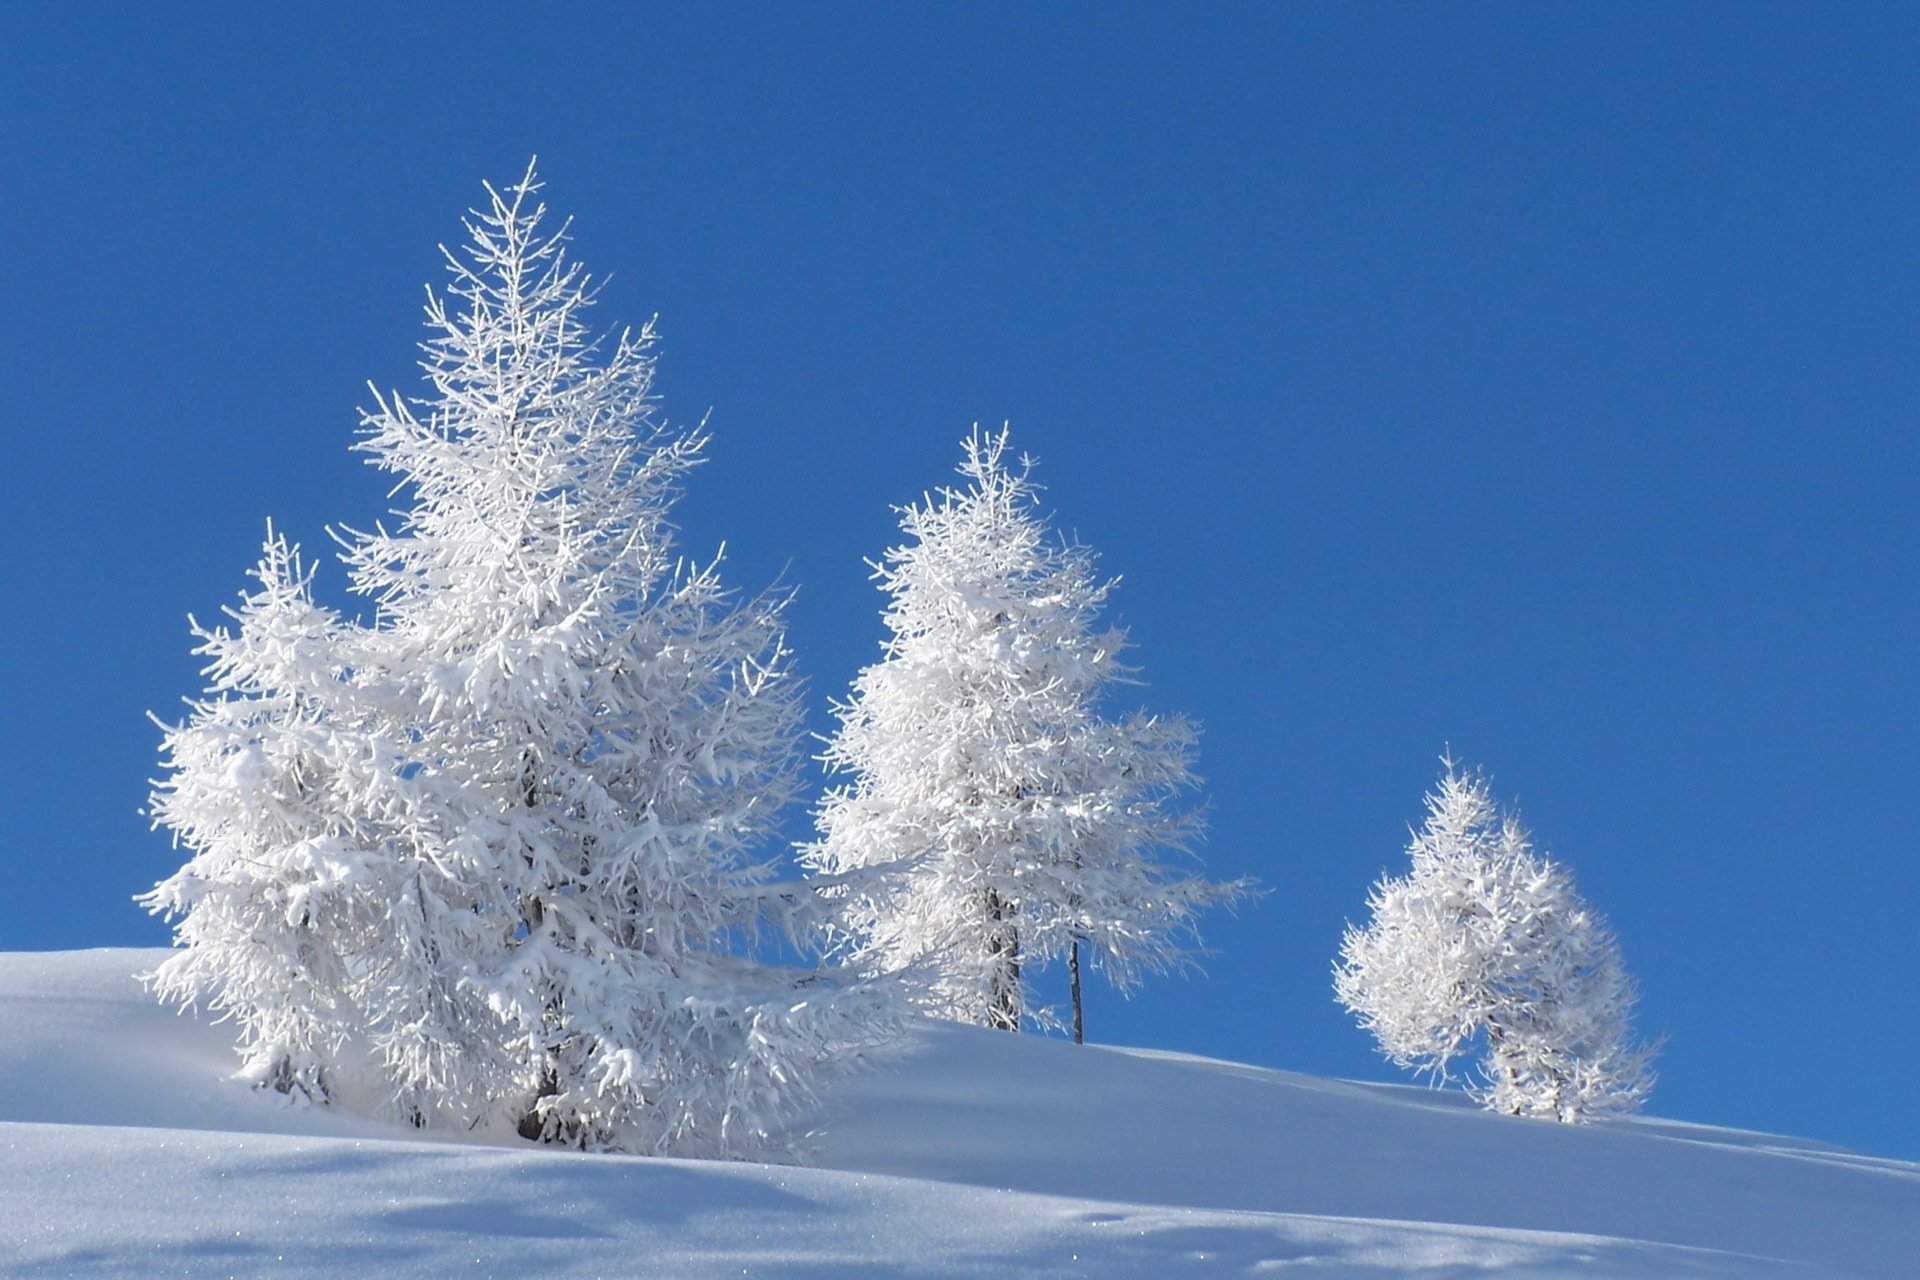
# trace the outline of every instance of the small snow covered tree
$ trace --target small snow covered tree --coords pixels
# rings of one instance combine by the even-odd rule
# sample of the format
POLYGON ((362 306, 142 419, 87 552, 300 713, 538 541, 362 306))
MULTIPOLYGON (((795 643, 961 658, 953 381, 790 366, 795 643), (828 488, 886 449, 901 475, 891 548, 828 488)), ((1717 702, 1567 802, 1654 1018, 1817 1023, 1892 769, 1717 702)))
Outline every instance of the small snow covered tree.
POLYGON ((1006 431, 965 441, 965 489, 947 489, 902 513, 909 544, 890 550, 875 574, 887 595, 885 657, 859 674, 822 759, 853 780, 828 792, 817 810, 818 839, 803 851, 803 861, 841 881, 839 930, 847 951, 867 971, 904 973, 922 1006, 940 1016, 1016 1031, 1028 1002, 1022 979, 1032 967, 1069 956, 1079 1039, 1079 959, 1083 947, 1120 989, 1187 960, 1197 912, 1243 892, 1245 885, 1212 883, 1161 854, 1185 855, 1200 819, 1182 800, 1192 789, 1193 728, 1180 717, 1101 717, 1100 696, 1131 672, 1120 660, 1125 632, 1098 627, 1098 615, 1112 584, 1097 578, 1089 550, 1053 539, 1037 509, 1028 463, 1010 467, 1006 431))
POLYGON ((442 980, 448 928, 487 929, 472 912, 446 908, 471 896, 435 843, 449 825, 448 792, 410 758, 385 706, 390 690, 364 680, 377 634, 315 604, 298 552, 270 531, 253 592, 229 613, 235 628, 196 629, 212 683, 183 724, 163 727, 163 776, 151 798, 152 817, 193 852, 186 864, 140 899, 149 909, 176 917, 176 949, 148 978, 161 998, 230 1015, 240 1027, 241 1078, 310 1102, 332 1101, 342 1049, 376 1050, 394 1067, 388 1087, 390 1110, 418 1124, 446 1104, 450 1082, 471 1074, 470 1061, 501 1039, 483 990, 442 980))
POLYGON ((167 776, 153 795, 151 813, 195 853, 184 866, 142 898, 152 909, 183 916, 175 937, 182 946, 152 976, 160 995, 188 1003, 200 999, 238 1021, 245 1077, 309 1100, 327 1099, 329 1060, 354 1020, 339 998, 355 981, 345 970, 355 931, 379 925, 369 916, 357 822, 365 777, 349 776, 358 753, 345 744, 354 731, 337 717, 343 626, 331 612, 315 605, 296 551, 270 531, 256 575, 260 587, 229 612, 234 628, 194 628, 212 685, 184 725, 166 727, 162 750, 167 776))
MULTIPOLYGON (((809 912, 809 890, 776 882, 773 862, 752 853, 792 791, 799 728, 777 597, 734 599, 711 568, 687 568, 676 555, 668 512, 705 442, 656 418, 650 328, 599 345, 583 326, 593 296, 560 231, 545 231, 532 170, 472 219, 464 252, 450 253, 451 297, 430 296, 425 401, 378 396, 361 445, 416 498, 397 529, 346 538, 354 589, 379 603, 377 621, 351 628, 321 616, 304 674, 330 680, 327 749, 360 763, 349 805, 311 798, 324 821, 351 821, 361 857, 341 875, 381 912, 378 929, 343 940, 332 924, 287 910, 277 928, 320 950, 338 944, 323 988, 295 995, 234 985, 237 940, 202 930, 209 881, 256 916, 268 909, 234 855, 163 885, 151 904, 185 915, 178 932, 190 955, 161 990, 182 1000, 208 993, 233 1008, 306 1000, 345 1007, 336 1024, 376 1053, 394 1106, 426 1123, 509 1125, 525 1137, 593 1149, 732 1156, 763 1150, 798 1116, 821 1072, 888 1036, 885 1003, 869 988, 748 958, 762 928, 798 929, 809 912)), ((179 746, 157 815, 202 857, 210 853, 208 815, 254 803, 222 761, 248 759, 298 717, 277 673, 258 679, 257 712, 201 703, 181 742, 211 720, 244 719, 186 765, 179 746)), ((285 856, 278 831, 259 833, 245 851, 285 856)))
POLYGON ((1446 1080, 1452 1061, 1477 1041, 1485 1052, 1468 1087, 1489 1110, 1575 1121, 1637 1108, 1651 1086, 1650 1050, 1633 1042, 1629 1021, 1635 994, 1608 926, 1580 898, 1564 865, 1536 854, 1518 820, 1498 813, 1484 775, 1462 773, 1449 761, 1438 789, 1427 797, 1428 818, 1409 846, 1412 868, 1406 876, 1382 878, 1370 895, 1371 921, 1366 929, 1348 927, 1335 973, 1336 994, 1394 1063, 1446 1080))

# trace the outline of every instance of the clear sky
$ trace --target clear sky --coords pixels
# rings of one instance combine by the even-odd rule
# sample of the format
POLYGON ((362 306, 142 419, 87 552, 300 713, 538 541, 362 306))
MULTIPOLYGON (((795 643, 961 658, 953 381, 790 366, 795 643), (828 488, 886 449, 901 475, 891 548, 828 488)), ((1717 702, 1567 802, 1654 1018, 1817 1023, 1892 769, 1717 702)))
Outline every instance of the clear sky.
POLYGON ((880 600, 862 565, 898 535, 890 508, 948 480, 969 426, 1010 422, 1064 528, 1100 551, 1147 682, 1137 700, 1202 720, 1214 870, 1264 880, 1265 901, 1211 923, 1205 976, 1156 983, 1129 1003, 1093 988, 1089 1037, 1358 1078, 1397 1079, 1330 998, 1339 932, 1401 852, 1443 749, 1483 766, 1619 931, 1648 1033, 1668 1036, 1651 1111, 1920 1157, 1920 866, 1920 606, 1920 10, 1893 6, 837 5, 507 5, 145 6, 0 6, 0 387, 6 852, 0 855, 0 949, 160 944, 167 934, 129 901, 180 859, 140 816, 162 716, 200 686, 185 624, 235 598, 269 516, 311 550, 388 509, 382 480, 347 450, 368 381, 411 390, 422 293, 482 180, 512 181, 534 153, 588 267, 608 277, 601 322, 661 321, 661 391, 670 417, 711 415, 712 455, 679 511, 689 551, 726 546, 734 584, 798 586, 791 624, 815 719, 878 649, 880 600))

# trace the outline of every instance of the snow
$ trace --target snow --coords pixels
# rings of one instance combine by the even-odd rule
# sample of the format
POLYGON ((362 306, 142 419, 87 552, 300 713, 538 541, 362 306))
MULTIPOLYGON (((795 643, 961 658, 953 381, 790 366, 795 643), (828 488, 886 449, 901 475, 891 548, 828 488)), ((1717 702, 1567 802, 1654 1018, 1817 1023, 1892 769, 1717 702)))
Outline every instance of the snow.
POLYGON ((1345 930, 1334 984, 1336 995, 1393 1063, 1445 1081, 1452 1061, 1479 1038, 1486 1052, 1467 1080, 1467 1093, 1501 1113, 1574 1121, 1637 1111, 1654 1081, 1649 1066, 1654 1049, 1633 1044, 1629 1018, 1637 996, 1610 928, 1581 898, 1564 863, 1539 855, 1515 814, 1502 814, 1484 773, 1465 773, 1448 757, 1441 782, 1426 798, 1427 820, 1409 844, 1410 873, 1383 877, 1369 893, 1370 923, 1345 930))
POLYGON ((1097 709, 1104 695, 1133 680, 1125 629, 1098 625, 1115 580, 1100 580, 1091 548, 1053 537, 1030 475, 1032 459, 1008 457, 1009 433, 976 430, 963 443, 965 488, 944 488, 900 512, 907 544, 888 549, 873 574, 885 595, 883 659, 859 672, 820 759, 845 782, 828 790, 815 809, 819 840, 801 850, 801 862, 840 881, 838 929, 855 966, 892 976, 930 1013, 979 1025, 1018 1028, 1029 1001, 1021 975, 1069 957, 1078 1031, 1080 959, 1124 992, 1143 975, 1181 968, 1196 943, 1195 919, 1204 907, 1246 896, 1248 882, 1209 883, 1186 858, 1204 822, 1193 803, 1195 730, 1183 717, 1135 713, 1111 720, 1097 709))
POLYGON ((1795 1140, 1644 1118, 1577 1127, 1484 1114, 1455 1094, 1324 1079, 1173 1054, 1089 1047, 928 1022, 902 1058, 840 1085, 806 1167, 630 1158, 434 1140, 341 1109, 295 1108, 232 1083, 231 1029, 159 1008, 133 979, 164 951, 0 954, 0 1276, 500 1275, 721 1277, 1094 1276, 1907 1277, 1920 1250, 1920 1167, 1795 1140))
POLYGON ((541 1133, 577 1147, 686 1156, 767 1153, 833 1066, 893 1038, 900 1020, 885 991, 823 965, 804 970, 750 959, 738 941, 766 930, 801 940, 812 894, 778 882, 776 825, 800 768, 800 691, 783 637, 784 592, 739 596, 676 547, 671 511, 706 435, 667 424, 653 396, 652 326, 593 336, 584 321, 596 290, 547 216, 533 168, 470 215, 444 291, 429 291, 424 399, 377 396, 357 445, 414 500, 391 531, 339 533, 353 591, 379 606, 366 621, 317 604, 298 550, 273 532, 231 628, 194 628, 209 684, 182 724, 166 726, 150 812, 190 856, 140 900, 172 920, 178 950, 155 975, 159 994, 233 1014, 253 1078, 318 1101, 335 1098, 342 1044, 369 1046, 386 1112, 445 1126, 541 1133))

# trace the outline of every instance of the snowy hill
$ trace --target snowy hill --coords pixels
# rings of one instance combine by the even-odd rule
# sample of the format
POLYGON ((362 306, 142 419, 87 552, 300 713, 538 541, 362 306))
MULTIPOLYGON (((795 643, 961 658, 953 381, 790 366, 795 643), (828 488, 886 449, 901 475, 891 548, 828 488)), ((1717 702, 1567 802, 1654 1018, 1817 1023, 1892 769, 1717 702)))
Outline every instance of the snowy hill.
POLYGON ((131 978, 161 952, 100 951, 0 956, 0 1276, 986 1276, 1913 1277, 1920 1260, 1920 1166, 1760 1135, 1648 1120, 1580 1128, 1482 1115, 1449 1094, 1338 1082, 1175 1055, 1092 1048, 928 1023, 904 1059, 845 1087, 808 1168, 596 1157, 435 1141, 341 1111, 292 1109, 223 1081, 232 1064, 223 1029, 160 1010, 131 978))

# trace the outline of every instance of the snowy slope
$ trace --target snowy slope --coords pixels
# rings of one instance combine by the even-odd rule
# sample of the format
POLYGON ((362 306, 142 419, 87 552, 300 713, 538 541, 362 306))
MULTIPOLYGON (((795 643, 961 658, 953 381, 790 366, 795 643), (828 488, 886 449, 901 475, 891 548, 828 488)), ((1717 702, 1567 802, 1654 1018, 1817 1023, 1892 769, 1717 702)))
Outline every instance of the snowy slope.
POLYGON ((1909 1277, 1920 1273, 1920 1167, 1791 1140, 1649 1120, 1583 1128, 1491 1117, 1428 1090, 1350 1084, 1173 1055, 1094 1049, 929 1023, 904 1059, 845 1088, 808 1168, 593 1157, 435 1141, 338 1111, 292 1109, 222 1081, 232 1066, 223 1030, 156 1008, 130 977, 160 952, 99 951, 0 958, 0 1275, 629 1276, 1284 1276, 1909 1277))

